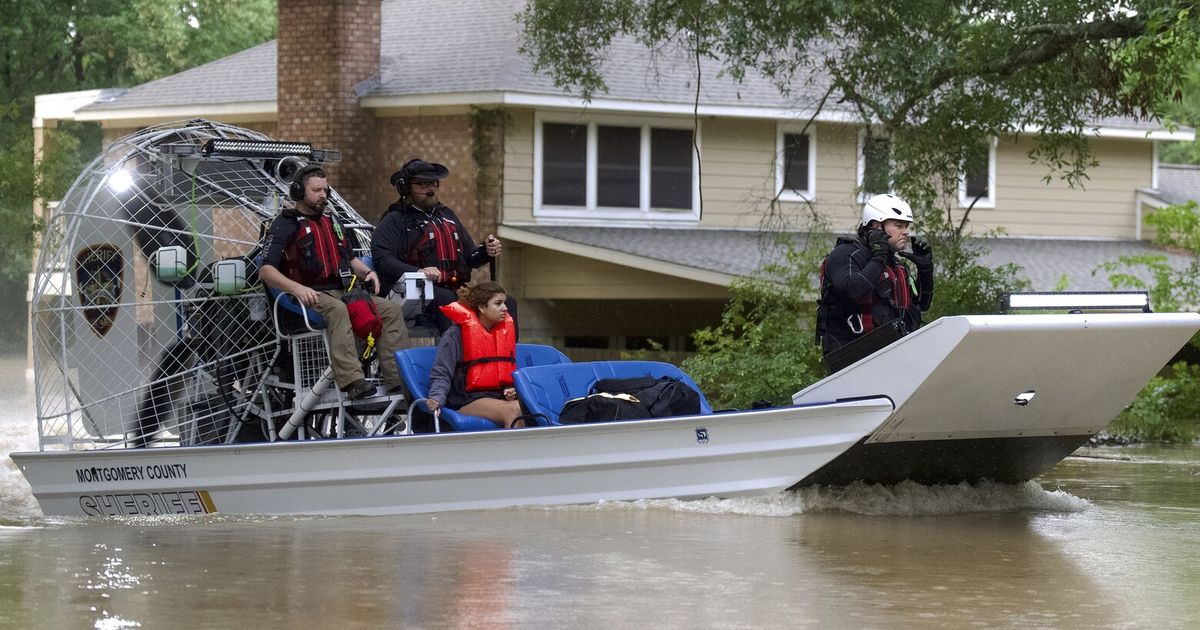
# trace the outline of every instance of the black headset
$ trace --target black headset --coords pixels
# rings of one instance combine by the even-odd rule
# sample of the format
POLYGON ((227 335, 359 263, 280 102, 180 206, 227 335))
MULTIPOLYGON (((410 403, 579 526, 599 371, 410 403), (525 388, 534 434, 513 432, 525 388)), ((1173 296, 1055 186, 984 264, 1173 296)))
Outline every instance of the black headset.
POLYGON ((319 165, 306 165, 296 172, 289 187, 289 195, 292 200, 297 201, 303 200, 305 195, 304 183, 306 178, 313 173, 319 171, 324 171, 319 165))
POLYGON ((409 172, 409 166, 415 162, 421 161, 420 158, 414 158, 403 164, 390 178, 390 183, 394 186, 401 197, 408 197, 411 191, 411 176, 409 172))

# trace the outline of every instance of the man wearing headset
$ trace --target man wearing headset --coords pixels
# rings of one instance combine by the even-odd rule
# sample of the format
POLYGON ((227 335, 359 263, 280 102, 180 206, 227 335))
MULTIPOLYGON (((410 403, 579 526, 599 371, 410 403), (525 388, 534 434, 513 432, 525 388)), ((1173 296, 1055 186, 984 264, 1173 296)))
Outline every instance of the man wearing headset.
POLYGON ((365 379, 359 359, 347 307, 341 298, 351 274, 373 289, 376 295, 371 298, 383 325, 377 353, 384 389, 390 393, 400 389, 401 381, 394 354, 395 350, 407 346, 407 333, 399 304, 378 297, 380 284, 377 274, 353 253, 348 233, 337 219, 326 213, 329 192, 326 173, 317 166, 306 166, 297 172, 289 192, 296 208, 286 208, 273 220, 266 234, 260 278, 270 287, 293 294, 305 307, 315 310, 326 320, 331 360, 337 385, 352 401, 374 393, 375 387, 365 379))
POLYGON ((933 252, 927 243, 908 236, 914 217, 909 205, 894 194, 882 194, 871 197, 864 206, 857 238, 840 238, 822 264, 820 276, 820 296, 817 313, 817 334, 827 361, 832 352, 868 333, 897 319, 902 320, 904 332, 916 330, 922 323, 922 313, 930 307, 933 295, 933 252), (899 257, 910 259, 916 266, 915 282, 908 269, 899 257))
MULTIPOLYGON (((472 270, 490 262, 501 253, 502 243, 493 235, 489 235, 483 245, 477 246, 454 211, 441 203, 437 196, 441 181, 450 174, 444 165, 413 159, 405 164, 389 178, 401 198, 387 209, 372 236, 372 256, 382 280, 382 290, 384 295, 404 273, 420 271, 434 286, 434 301, 426 306, 426 314, 433 319, 440 335, 454 324, 438 308, 457 300, 456 290, 470 280, 472 270)), ((506 302, 509 315, 516 321, 516 301, 509 295, 506 302)))

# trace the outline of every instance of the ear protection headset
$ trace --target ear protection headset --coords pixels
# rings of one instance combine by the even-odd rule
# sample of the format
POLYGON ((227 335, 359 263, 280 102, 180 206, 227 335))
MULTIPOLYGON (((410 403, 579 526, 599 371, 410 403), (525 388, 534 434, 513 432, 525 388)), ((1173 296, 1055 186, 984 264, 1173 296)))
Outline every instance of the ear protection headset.
POLYGON ((411 191, 411 176, 409 170, 410 165, 421 160, 417 158, 404 163, 399 170, 392 174, 390 181, 401 197, 407 197, 411 191))
POLYGON ((303 200, 305 195, 305 179, 315 172, 323 171, 322 167, 315 165, 308 165, 297 171, 289 187, 289 195, 292 200, 297 201, 303 200))

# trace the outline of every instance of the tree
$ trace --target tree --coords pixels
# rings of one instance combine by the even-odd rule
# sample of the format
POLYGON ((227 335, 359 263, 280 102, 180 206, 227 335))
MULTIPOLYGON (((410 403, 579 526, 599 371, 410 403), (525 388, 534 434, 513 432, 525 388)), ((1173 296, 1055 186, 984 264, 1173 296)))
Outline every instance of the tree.
MULTIPOLYGON (((76 174, 100 150, 100 136, 95 125, 64 124, 48 132, 41 170, 34 173, 31 120, 34 112, 33 99, 38 94, 138 84, 237 52, 270 39, 275 33, 275 0, 0 0, 0 10, 6 17, 0 24, 0 226, 0 295, 24 295, 35 226, 32 220, 32 204, 35 194, 51 200, 60 197, 76 174)), ((24 300, 0 300, 0 352, 22 351, 25 329, 24 300)))
POLYGON ((523 30, 522 50, 560 86, 575 89, 586 99, 605 90, 602 60, 615 38, 632 38, 652 51, 681 46, 696 57, 718 60, 726 74, 738 80, 753 72, 771 79, 786 95, 816 86, 824 93, 810 104, 814 110, 836 106, 852 112, 862 124, 892 140, 896 191, 921 200, 956 189, 963 162, 980 142, 1037 128, 1039 141, 1031 156, 1073 184, 1080 181, 1092 160, 1086 137, 1097 120, 1112 116, 1157 117, 1167 102, 1180 97, 1180 80, 1196 59, 1199 34, 1195 2, 1184 0, 1049 0, 1032 4, 1024 0, 983 0, 972 2, 934 0, 777 2, 764 0, 531 0, 518 18, 523 30))
MULTIPOLYGON (((1184 84, 1181 92, 1182 98, 1166 105, 1166 120, 1171 123, 1200 129, 1200 60, 1191 66, 1184 78, 1184 84)), ((1165 163, 1200 164, 1200 141, 1194 140, 1190 142, 1165 142, 1160 149, 1160 160, 1165 163)))

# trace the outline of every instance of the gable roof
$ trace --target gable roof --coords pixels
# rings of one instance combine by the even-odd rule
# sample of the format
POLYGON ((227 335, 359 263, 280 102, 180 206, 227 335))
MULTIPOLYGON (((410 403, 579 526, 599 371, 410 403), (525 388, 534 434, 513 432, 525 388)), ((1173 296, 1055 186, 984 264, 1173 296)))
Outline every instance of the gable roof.
MULTIPOLYGON (((532 60, 519 52, 519 30, 515 18, 527 0, 440 0, 383 0, 381 7, 381 67, 378 75, 361 83, 356 90, 365 108, 453 105, 509 105, 690 115, 697 106, 695 58, 676 47, 652 52, 630 37, 616 39, 607 52, 602 68, 609 90, 587 103, 553 84, 551 79, 534 71, 532 60), (420 15, 419 30, 412 24, 411 15, 420 15)), ((275 42, 269 42, 213 62, 133 88, 113 98, 79 109, 79 120, 159 117, 174 119, 222 114, 260 114, 275 113, 277 60, 275 42)), ((826 87, 820 83, 791 85, 792 93, 784 97, 772 81, 750 70, 741 82, 723 75, 718 61, 706 58, 700 62, 699 114, 780 119, 801 118, 811 115, 826 87)), ((1158 122, 1108 118, 1097 123, 1102 135, 1162 139, 1191 140, 1192 130, 1165 131, 1158 122)), ((849 109, 832 99, 824 104, 821 121, 854 121, 849 109)))
POLYGON ((173 117, 184 118, 196 115, 212 115, 215 109, 221 107, 242 109, 251 112, 274 112, 277 92, 276 72, 277 68, 276 41, 273 40, 223 58, 121 92, 80 109, 76 117, 81 120, 99 120, 125 117, 122 113, 141 112, 147 109, 164 110, 164 116, 177 109, 188 110, 173 117))

